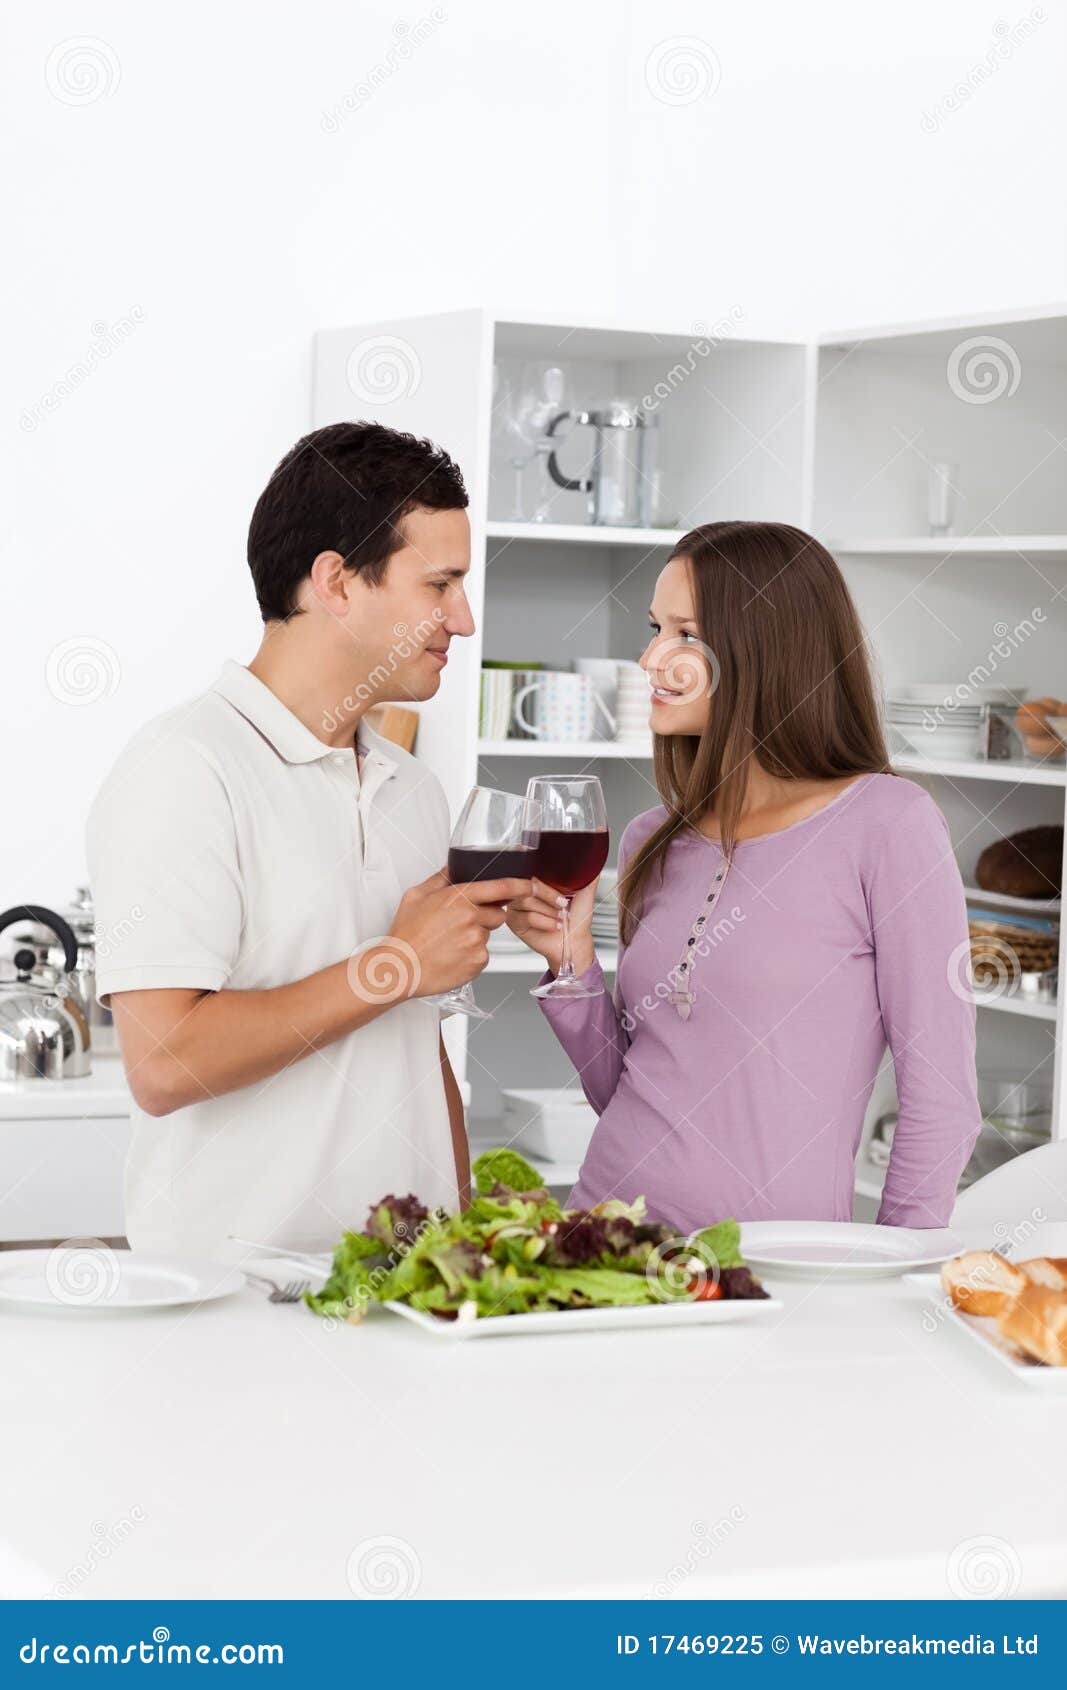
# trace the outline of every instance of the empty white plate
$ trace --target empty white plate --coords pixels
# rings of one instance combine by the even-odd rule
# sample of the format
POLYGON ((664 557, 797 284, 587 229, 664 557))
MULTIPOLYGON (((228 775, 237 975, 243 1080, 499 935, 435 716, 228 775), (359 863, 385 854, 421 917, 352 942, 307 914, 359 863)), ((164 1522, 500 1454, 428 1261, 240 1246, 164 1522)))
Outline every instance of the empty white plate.
POLYGON ((924 1266, 935 1265, 971 1247, 986 1247, 985 1236, 977 1244, 951 1229, 913 1229, 851 1222, 776 1221, 743 1223, 741 1245, 743 1257, 756 1270, 779 1275, 854 1278, 893 1277, 924 1266))
POLYGON ((236 1269, 211 1261, 74 1244, 47 1249, 0 1251, 0 1301, 43 1309, 83 1312, 112 1312, 200 1303, 230 1295, 244 1287, 244 1276, 236 1269))

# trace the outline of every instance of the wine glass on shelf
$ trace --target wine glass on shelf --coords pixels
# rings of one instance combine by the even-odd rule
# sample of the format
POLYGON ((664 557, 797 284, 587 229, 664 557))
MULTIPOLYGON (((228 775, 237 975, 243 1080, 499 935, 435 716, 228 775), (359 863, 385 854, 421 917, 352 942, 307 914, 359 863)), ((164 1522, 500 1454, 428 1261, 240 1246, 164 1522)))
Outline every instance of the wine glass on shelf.
MULTIPOLYGON (((450 880, 457 885, 506 878, 533 878, 540 817, 539 805, 531 797, 475 786, 467 797, 452 833, 447 863, 450 880)), ((492 1017, 476 1003, 470 981, 443 994, 427 997, 444 1013, 462 1013, 478 1021, 492 1017)))
POLYGON ((604 797, 599 779, 594 776, 543 776, 530 779, 526 794, 540 806, 540 829, 535 871, 537 877, 564 896, 561 966, 555 980, 532 989, 531 995, 546 998, 587 998, 603 994, 603 986, 584 983, 574 972, 571 951, 569 916, 571 896, 597 879, 606 862, 610 842, 604 797))
POLYGON ((530 521, 524 503, 524 471, 536 455, 541 459, 541 489, 535 521, 547 520, 551 486, 547 470, 547 455, 551 452, 553 443, 544 433, 551 419, 563 406, 566 376, 559 366, 527 361, 510 377, 498 365, 494 371, 494 401, 493 428, 502 454, 509 464, 514 476, 511 521, 530 521))

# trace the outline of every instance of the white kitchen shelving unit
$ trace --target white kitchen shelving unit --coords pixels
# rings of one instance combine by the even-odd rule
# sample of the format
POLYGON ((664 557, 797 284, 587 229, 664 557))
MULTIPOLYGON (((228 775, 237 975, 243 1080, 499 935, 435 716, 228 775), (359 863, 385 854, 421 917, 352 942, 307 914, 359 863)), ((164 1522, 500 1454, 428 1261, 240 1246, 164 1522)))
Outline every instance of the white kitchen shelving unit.
MULTIPOLYGON (((439 697, 424 709, 417 750, 440 772, 454 810, 476 779, 508 787, 555 766, 595 768, 603 777, 614 838, 632 815, 657 803, 648 749, 599 741, 569 745, 478 738, 479 673, 483 657, 569 666, 576 656, 634 658, 645 643, 646 612, 656 576, 681 533, 702 522, 729 517, 789 520, 824 537, 847 575, 884 682, 962 679, 989 659, 998 631, 1031 628, 993 668, 997 681, 1067 697, 1067 309, 1066 305, 997 315, 829 333, 809 343, 735 333, 699 355, 693 330, 565 323, 476 309, 327 329, 316 338, 314 424, 360 415, 439 439, 462 465, 471 496, 473 555, 470 596, 479 632, 457 646, 439 697), (667 382, 660 412, 663 493, 676 524, 662 529, 587 528, 581 495, 559 491, 549 523, 518 523, 510 518, 511 471, 491 461, 492 367, 530 358, 564 362, 577 373, 581 404, 612 392, 642 395, 667 382), (936 458, 959 464, 957 534, 931 540, 926 528, 927 464, 936 458), (398 380, 371 399, 359 375, 377 349, 395 364, 398 380), (987 384, 975 385, 966 360, 985 346, 987 384)), ((574 1083, 568 1065, 525 995, 536 962, 494 956, 476 991, 494 1019, 473 1029, 448 1022, 449 1046, 471 1080, 474 1131, 491 1136, 502 1087, 574 1083)), ((932 762, 907 753, 894 766, 928 786, 946 814, 965 881, 985 844, 1026 824, 1064 820, 1067 780, 1063 764, 932 762)), ((1063 1030, 1062 995, 1058 1008, 1004 1000, 978 1007, 980 1065, 1053 1071, 1055 1134, 1067 1137, 1067 1092, 1056 1055, 1063 1030)), ((875 1089, 869 1120, 892 1102, 891 1077, 875 1089)), ((578 472, 586 442, 581 433, 560 454, 578 472)), ((877 1188, 865 1174, 859 1189, 873 1200, 877 1188)))

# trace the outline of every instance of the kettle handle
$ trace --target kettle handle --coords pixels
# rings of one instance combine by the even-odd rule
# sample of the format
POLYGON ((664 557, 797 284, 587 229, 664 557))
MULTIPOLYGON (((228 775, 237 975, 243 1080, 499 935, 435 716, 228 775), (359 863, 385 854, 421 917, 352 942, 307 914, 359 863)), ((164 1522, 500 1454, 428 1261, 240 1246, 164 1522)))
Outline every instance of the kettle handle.
POLYGON ((30 921, 50 928, 63 946, 67 973, 74 972, 77 963, 78 943, 73 930, 63 917, 44 906, 26 904, 12 907, 0 915, 0 932, 20 921, 30 921))
MULTIPOLYGON (((592 490, 593 482, 591 477, 572 478, 565 476, 559 468, 556 452, 553 448, 547 459, 547 467, 549 474, 556 485, 565 490, 587 493, 592 490)), ((589 413, 565 410, 552 417, 545 430, 546 438, 554 438, 558 424, 571 417, 575 425, 588 425, 591 421, 589 413)))

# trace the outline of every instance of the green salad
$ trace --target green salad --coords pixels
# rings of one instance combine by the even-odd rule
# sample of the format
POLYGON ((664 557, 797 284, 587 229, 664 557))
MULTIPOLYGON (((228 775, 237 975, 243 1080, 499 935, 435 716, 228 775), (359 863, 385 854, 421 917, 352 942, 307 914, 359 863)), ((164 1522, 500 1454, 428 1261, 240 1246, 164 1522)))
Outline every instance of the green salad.
POLYGON ((664 1223, 648 1221, 643 1197, 631 1204, 612 1199, 587 1210, 565 1210, 546 1191, 534 1169, 512 1150, 500 1149, 483 1153, 473 1165, 477 1193, 462 1214, 427 1209, 413 1196, 383 1198, 370 1212, 364 1232, 346 1232, 335 1249, 330 1276, 322 1290, 304 1297, 310 1309, 327 1318, 358 1321, 372 1302, 403 1301, 445 1319, 472 1319, 559 1309, 622 1306, 684 1300, 759 1298, 768 1296, 741 1258, 739 1223, 728 1219, 683 1238, 664 1223))

